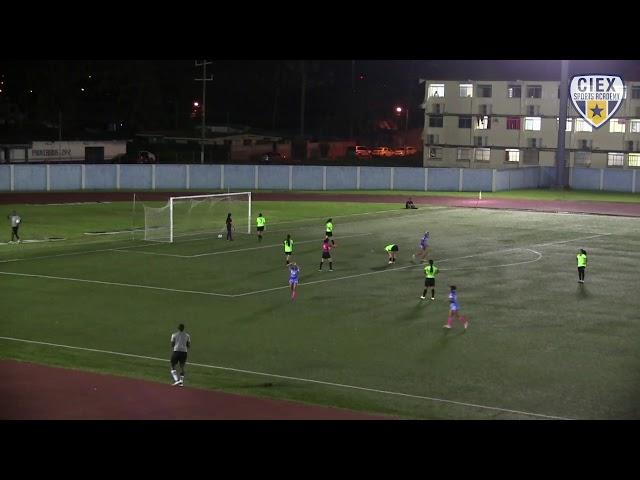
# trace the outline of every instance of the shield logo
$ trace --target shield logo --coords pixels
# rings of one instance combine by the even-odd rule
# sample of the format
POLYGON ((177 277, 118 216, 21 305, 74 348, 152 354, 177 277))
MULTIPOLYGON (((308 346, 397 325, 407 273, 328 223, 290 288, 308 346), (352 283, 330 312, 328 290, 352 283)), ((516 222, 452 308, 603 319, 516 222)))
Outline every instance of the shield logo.
POLYGON ((607 123, 622 104, 624 91, 624 85, 622 77, 617 75, 603 74, 585 74, 573 76, 570 83, 570 97, 574 107, 584 120, 594 128, 598 129, 607 123))

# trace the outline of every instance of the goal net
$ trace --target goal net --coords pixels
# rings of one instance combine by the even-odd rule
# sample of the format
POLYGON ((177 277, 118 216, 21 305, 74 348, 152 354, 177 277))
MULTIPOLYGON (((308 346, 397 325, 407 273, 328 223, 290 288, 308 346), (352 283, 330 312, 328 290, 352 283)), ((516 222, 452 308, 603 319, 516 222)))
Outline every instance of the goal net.
POLYGON ((166 205, 158 208, 144 206, 145 224, 145 234, 144 239, 150 241, 173 242, 182 237, 221 235, 226 235, 226 217, 230 213, 233 220, 234 233, 251 233, 251 192, 232 193, 190 196, 170 197, 166 205))

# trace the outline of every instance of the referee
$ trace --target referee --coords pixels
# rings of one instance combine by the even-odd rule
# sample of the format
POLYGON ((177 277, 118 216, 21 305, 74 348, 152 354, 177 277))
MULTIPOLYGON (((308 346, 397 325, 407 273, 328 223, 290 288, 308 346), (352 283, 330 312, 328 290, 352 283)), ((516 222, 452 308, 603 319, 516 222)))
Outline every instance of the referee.
POLYGON ((178 327, 178 331, 172 334, 171 339, 172 354, 170 362, 171 362, 171 374, 174 381, 173 385, 182 387, 184 383, 185 367, 187 359, 187 352, 191 345, 190 335, 184 332, 184 324, 180 324, 178 327), (180 366, 180 377, 178 378, 176 370, 176 366, 179 362, 180 366))
POLYGON ((18 234, 18 230, 21 222, 21 218, 14 209, 11 214, 7 217, 11 223, 11 239, 10 243, 13 243, 15 237, 17 243, 20 243, 20 238, 18 234))

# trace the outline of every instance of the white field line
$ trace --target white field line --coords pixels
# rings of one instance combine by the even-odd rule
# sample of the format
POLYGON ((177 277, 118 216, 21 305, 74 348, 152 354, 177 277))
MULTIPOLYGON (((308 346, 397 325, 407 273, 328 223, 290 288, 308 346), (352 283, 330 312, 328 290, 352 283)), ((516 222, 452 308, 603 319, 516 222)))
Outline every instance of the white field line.
MULTIPOLYGON (((363 273, 308 282, 300 282, 298 286, 304 286, 323 283, 349 279, 365 276, 380 274, 403 270, 410 268, 424 268, 424 264, 413 264, 407 266, 387 269, 378 271, 363 273)), ((542 254, 533 250, 525 248, 511 248, 513 249, 503 250, 489 253, 503 253, 509 251, 524 250, 532 252, 538 256, 535 259, 512 263, 488 266, 474 267, 463 267, 447 269, 441 269, 441 271, 445 271, 486 268, 496 268, 512 266, 536 262, 542 258, 542 254)), ((237 297, 246 296, 261 293, 290 288, 289 285, 276 287, 234 295, 237 297)), ((487 252, 465 256, 439 260, 438 263, 486 255, 487 252)))
POLYGON ((203 295, 225 297, 231 298, 237 296, 232 294, 223 294, 219 293, 176 289, 161 287, 144 285, 102 281, 64 277, 22 273, 8 272, 0 272, 0 275, 6 275, 41 278, 89 283, 126 287, 166 291, 180 293, 196 294, 203 295))
MULTIPOLYGON (((438 398, 370 388, 317 380, 241 369, 212 365, 196 363, 189 361, 189 365, 198 367, 214 369, 268 377, 311 383, 370 392, 437 402, 482 409, 550 419, 565 420, 572 420, 569 418, 542 414, 502 408, 438 398)), ((2 340, 35 344, 84 351, 129 357, 155 361, 167 363, 167 359, 96 349, 57 344, 45 342, 7 337, 0 336, 2 340)))
MULTIPOLYGON (((216 255, 233 253, 277 247, 283 247, 282 243, 267 245, 256 247, 252 247, 233 250, 228 250, 190 255, 182 255, 158 253, 154 252, 133 251, 125 248, 121 249, 119 248, 113 250, 119 252, 132 253, 152 255, 165 256, 184 258, 195 258, 216 255)), ((372 235, 372 233, 364 233, 360 234, 348 235, 338 237, 334 237, 337 241, 342 239, 372 235)), ((296 241, 295 245, 318 242, 319 245, 322 240, 314 239, 315 240, 296 241)))
MULTIPOLYGON (((68 256, 72 256, 113 251, 117 250, 145 248, 153 246, 158 246, 158 242, 150 242, 142 245, 136 245, 124 247, 107 248, 77 252, 66 253, 33 257, 26 257, 0 260, 0 264, 5 263, 23 261, 53 258, 68 256)), ((405 213, 394 208, 393 210, 384 210, 380 211, 357 213, 331 217, 334 218, 343 218, 352 216, 380 214, 381 213, 396 212, 405 213)), ((210 241, 212 237, 208 236, 195 239, 183 240, 179 244, 190 242, 203 241, 210 241)), ((311 218, 302 219, 286 222, 281 222, 277 224, 291 223, 295 223, 324 218, 326 217, 309 217, 311 218)), ((82 243, 69 243, 64 246, 67 247, 82 246, 82 243)), ((305 228, 309 226, 302 226, 299 228, 305 228)), ((433 207, 433 209, 440 208, 438 207, 433 207)), ((354 222, 350 222, 349 225, 354 222)))
MULTIPOLYGON (((143 285, 131 284, 72 278, 51 276, 46 275, 5 272, 0 271, 0 274, 4 275, 25 276, 30 277, 54 279, 111 285, 128 287, 160 290, 181 293, 190 293, 194 294, 232 298, 240 297, 284 289, 289 288, 287 285, 260 290, 247 292, 239 294, 222 294, 213 292, 193 291, 143 285)), ((423 264, 413 264, 406 266, 371 272, 367 272, 363 273, 305 283, 300 283, 299 286, 316 284, 349 279, 404 270, 410 268, 423 268, 423 264)), ((529 250, 541 256, 540 253, 529 249, 525 247, 515 247, 513 248, 498 250, 439 260, 438 263, 469 258, 496 253, 502 253, 520 250, 529 250)), ((537 244, 537 246, 545 246, 559 244, 596 237, 610 235, 609 233, 605 233, 588 237, 584 237, 542 244, 537 244)), ((538 261, 540 258, 534 260, 514 263, 516 264, 529 263, 534 261, 538 261)), ((509 266, 509 264, 493 266, 493 268, 509 266)), ((470 268, 472 267, 462 267, 458 269, 470 268)))

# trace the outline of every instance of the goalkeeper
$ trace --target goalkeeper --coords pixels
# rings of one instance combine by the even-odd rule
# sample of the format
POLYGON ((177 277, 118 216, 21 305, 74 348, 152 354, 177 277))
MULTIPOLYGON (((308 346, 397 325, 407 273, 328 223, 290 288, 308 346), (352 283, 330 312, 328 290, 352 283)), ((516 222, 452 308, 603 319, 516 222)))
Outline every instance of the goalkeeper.
POLYGON ((263 232, 265 228, 266 222, 265 216, 264 218, 262 214, 263 213, 259 213, 257 218, 256 220, 258 236, 258 241, 261 242, 262 240, 263 232))

